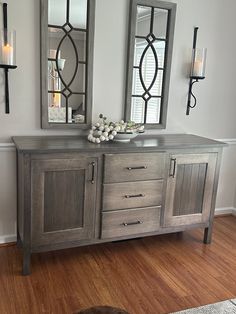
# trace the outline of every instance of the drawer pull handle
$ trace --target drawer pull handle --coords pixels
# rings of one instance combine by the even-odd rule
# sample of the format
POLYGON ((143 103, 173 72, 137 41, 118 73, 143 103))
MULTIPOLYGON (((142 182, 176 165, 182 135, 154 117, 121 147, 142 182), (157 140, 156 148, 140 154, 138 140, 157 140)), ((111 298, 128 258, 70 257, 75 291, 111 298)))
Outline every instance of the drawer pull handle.
POLYGON ((94 162, 91 163, 92 167, 92 176, 91 183, 94 184, 95 182, 95 167, 96 163, 94 162))
POLYGON ((170 177, 171 177, 175 178, 176 170, 176 158, 172 158, 171 161, 171 170, 172 168, 172 164, 173 166, 173 170, 171 174, 170 172, 170 177))
POLYGON ((138 198, 145 197, 145 195, 143 194, 138 194, 136 195, 125 195, 125 198, 129 199, 130 198, 138 198))
POLYGON ((144 223, 141 221, 137 221, 135 222, 125 223, 125 221, 122 225, 125 227, 135 225, 139 225, 144 223))
POLYGON ((137 167, 127 167, 128 170, 136 170, 147 169, 147 166, 141 166, 137 167))

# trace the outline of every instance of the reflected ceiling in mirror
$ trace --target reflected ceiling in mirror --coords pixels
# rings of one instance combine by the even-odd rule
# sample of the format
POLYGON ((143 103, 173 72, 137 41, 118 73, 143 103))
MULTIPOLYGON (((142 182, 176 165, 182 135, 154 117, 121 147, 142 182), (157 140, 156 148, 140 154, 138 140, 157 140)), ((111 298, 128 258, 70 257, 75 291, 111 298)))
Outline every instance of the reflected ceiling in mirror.
MULTIPOLYGON (((71 24, 74 28, 78 28, 85 29, 87 28, 87 4, 88 6, 87 0, 70 0, 69 7, 70 5, 69 16, 69 20, 71 24)), ((49 0, 48 13, 48 24, 61 26, 59 25, 64 25, 66 20, 67 20, 67 0, 49 0)))

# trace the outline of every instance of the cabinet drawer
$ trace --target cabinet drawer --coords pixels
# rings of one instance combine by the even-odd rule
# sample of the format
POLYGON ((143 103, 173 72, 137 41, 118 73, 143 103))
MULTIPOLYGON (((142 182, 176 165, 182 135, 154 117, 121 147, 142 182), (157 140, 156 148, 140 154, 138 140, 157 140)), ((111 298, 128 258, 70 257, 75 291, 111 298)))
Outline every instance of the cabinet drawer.
POLYGON ((160 216, 161 206, 157 207, 146 208, 136 209, 131 209, 122 211, 104 212, 102 218, 102 231, 101 238, 112 238, 144 233, 158 231, 160 224, 160 216))
POLYGON ((164 177, 165 163, 165 153, 131 153, 127 154, 106 154, 105 157, 104 183, 126 182, 129 181, 140 181, 147 180, 160 179, 164 177))
POLYGON ((157 206, 162 204, 162 198, 163 180, 153 180, 151 181, 146 181, 130 182, 122 183, 104 184, 103 199, 103 210, 105 211, 109 210, 124 209, 142 207, 146 207, 157 206))

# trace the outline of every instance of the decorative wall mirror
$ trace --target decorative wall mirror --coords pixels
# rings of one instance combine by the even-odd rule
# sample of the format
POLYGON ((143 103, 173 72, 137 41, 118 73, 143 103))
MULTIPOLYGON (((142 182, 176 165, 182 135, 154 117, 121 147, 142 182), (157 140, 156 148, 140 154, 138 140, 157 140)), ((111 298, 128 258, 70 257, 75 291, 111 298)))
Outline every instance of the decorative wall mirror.
POLYGON ((94 26, 95 10, 95 0, 41 0, 41 74, 42 128, 87 128, 91 122, 92 102, 92 81, 93 59, 94 26))
POLYGON ((128 54, 126 94, 126 100, 125 119, 144 124, 148 128, 165 128, 166 122, 169 87, 170 73, 172 54, 176 8, 176 4, 167 2, 152 0, 131 0, 129 33, 128 54))

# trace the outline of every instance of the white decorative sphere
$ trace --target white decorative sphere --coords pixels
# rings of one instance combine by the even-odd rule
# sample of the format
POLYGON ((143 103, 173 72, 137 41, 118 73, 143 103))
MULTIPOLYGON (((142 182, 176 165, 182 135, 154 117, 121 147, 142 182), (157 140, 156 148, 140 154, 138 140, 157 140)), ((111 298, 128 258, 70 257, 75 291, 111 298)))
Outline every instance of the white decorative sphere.
POLYGON ((123 119, 122 121, 121 119, 120 124, 124 124, 125 123, 123 119))
POLYGON ((113 135, 109 135, 109 140, 113 140, 114 138, 114 136, 113 135))
POLYGON ((102 135, 100 138, 101 143, 102 142, 106 140, 106 138, 102 135))
POLYGON ((99 137, 100 136, 102 135, 102 131, 98 131, 97 133, 99 137))
POLYGON ((91 136, 94 132, 94 130, 90 130, 89 134, 90 132, 91 136))
POLYGON ((101 124, 97 123, 94 125, 98 128, 101 126, 99 125, 101 124))
POLYGON ((109 141, 109 137, 106 137, 105 140, 108 141, 109 141))
POLYGON ((96 138, 93 138, 92 141, 94 144, 96 142, 96 138))
POLYGON ((121 128, 119 127, 121 126, 116 126, 115 129, 115 131, 119 132, 121 128))
POLYGON ((109 133, 110 132, 110 128, 106 127, 105 130, 105 132, 109 133))
POLYGON ((103 131, 104 129, 104 125, 101 125, 99 128, 100 131, 103 131))
POLYGON ((114 130, 112 133, 113 136, 116 136, 117 134, 116 130, 115 132, 114 130))
POLYGON ((108 132, 104 132, 103 134, 106 138, 108 136, 108 132))
POLYGON ((111 125, 110 127, 109 125, 110 131, 111 131, 115 128, 111 125))
POLYGON ((100 143, 100 139, 98 138, 96 138, 96 143, 99 144, 100 143))

